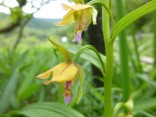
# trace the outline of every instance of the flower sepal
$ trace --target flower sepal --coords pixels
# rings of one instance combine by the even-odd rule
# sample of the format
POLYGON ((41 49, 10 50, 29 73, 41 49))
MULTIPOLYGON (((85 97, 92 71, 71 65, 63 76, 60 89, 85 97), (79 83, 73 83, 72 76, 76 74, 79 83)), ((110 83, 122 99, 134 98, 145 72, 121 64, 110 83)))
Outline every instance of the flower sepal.
POLYGON ((84 0, 71 0, 75 3, 80 3, 84 4, 84 0))
POLYGON ((68 50, 62 46, 60 45, 62 44, 58 44, 52 40, 51 40, 49 36, 48 35, 48 39, 52 44, 52 45, 56 47, 56 49, 58 49, 62 55, 63 55, 67 62, 71 62, 71 58, 70 54, 68 50))

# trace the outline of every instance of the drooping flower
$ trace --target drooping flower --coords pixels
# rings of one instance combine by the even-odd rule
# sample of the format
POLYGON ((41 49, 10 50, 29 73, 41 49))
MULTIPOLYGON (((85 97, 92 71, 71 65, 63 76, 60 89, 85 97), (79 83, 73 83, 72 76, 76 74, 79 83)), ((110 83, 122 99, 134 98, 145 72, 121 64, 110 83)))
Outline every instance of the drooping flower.
POLYGON ((41 79, 48 79, 52 74, 52 79, 51 79, 48 81, 44 82, 44 84, 48 85, 52 82, 64 83, 65 87, 65 91, 63 93, 65 103, 68 104, 72 99, 72 85, 76 83, 75 82, 79 76, 80 73, 78 65, 73 63, 72 63, 65 62, 61 63, 52 68, 45 72, 38 75, 37 77, 41 79))
POLYGON ((73 96, 72 91, 72 87, 76 82, 79 77, 80 79, 80 80, 78 92, 78 101, 79 103, 82 93, 82 70, 81 70, 79 65, 76 63, 72 63, 71 60, 69 53, 64 47, 60 45, 49 39, 49 40, 62 54, 65 57, 66 61, 67 62, 63 62, 53 67, 47 71, 38 75, 39 76, 35 76, 41 79, 43 79, 45 80, 51 77, 52 77, 51 79, 43 83, 46 85, 48 85, 53 82, 64 83, 64 89, 65 89, 63 93, 64 100, 66 104, 70 103, 72 99, 73 96))
POLYGON ((74 40, 78 42, 79 43, 83 42, 82 41, 82 37, 81 35, 83 30, 89 26, 92 20, 94 25, 96 24, 96 22, 97 12, 95 8, 93 6, 84 4, 76 3, 78 4, 76 4, 73 6, 69 6, 65 4, 62 4, 62 5, 64 9, 64 10, 68 10, 67 14, 63 17, 62 21, 61 21, 57 23, 56 24, 56 25, 61 26, 69 24, 73 22, 76 22, 76 25, 74 33, 75 34, 74 36, 74 40))

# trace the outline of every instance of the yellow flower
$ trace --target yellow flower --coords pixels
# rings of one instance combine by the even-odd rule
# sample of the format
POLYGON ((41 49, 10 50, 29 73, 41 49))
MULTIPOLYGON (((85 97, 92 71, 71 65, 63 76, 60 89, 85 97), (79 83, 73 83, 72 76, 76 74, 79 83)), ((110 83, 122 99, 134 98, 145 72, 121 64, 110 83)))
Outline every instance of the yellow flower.
POLYGON ((82 36, 81 38, 82 31, 90 25, 91 21, 93 21, 94 26, 96 23, 97 12, 95 8, 90 5, 80 4, 76 4, 73 6, 69 6, 65 4, 62 4, 62 5, 64 9, 64 10, 68 10, 67 14, 63 17, 62 21, 61 21, 55 24, 61 26, 69 24, 73 22, 76 22, 75 35, 74 37, 75 41, 79 42, 80 44, 82 41, 82 36))
POLYGON ((63 93, 65 103, 68 104, 72 99, 72 86, 76 81, 79 76, 80 72, 79 66, 77 64, 68 62, 64 62, 62 63, 61 63, 52 68, 45 72, 38 75, 37 77, 41 79, 48 79, 52 74, 53 78, 52 79, 44 83, 44 84, 48 85, 52 82, 66 83, 65 84, 65 91, 63 93))
POLYGON ((77 78, 79 73, 79 68, 78 70, 77 64, 66 62, 62 62, 64 63, 61 63, 52 68, 45 72, 38 75, 37 77, 41 79, 48 79, 52 73, 53 78, 50 80, 44 83, 45 84, 47 85, 51 83, 52 82, 58 82, 60 83, 70 81, 75 81, 73 80, 77 78))
POLYGON ((48 85, 52 82, 55 82, 64 83, 65 89, 65 91, 63 93, 65 103, 68 104, 72 99, 72 86, 74 85, 78 78, 79 78, 80 84, 79 82, 78 93, 78 102, 77 100, 78 104, 80 100, 82 95, 83 83, 83 71, 78 64, 74 63, 71 61, 71 57, 69 51, 65 48, 59 44, 50 39, 50 37, 48 38, 49 40, 52 44, 53 45, 57 48, 64 57, 66 61, 67 62, 63 62, 53 67, 47 71, 38 75, 37 77, 41 79, 47 80, 50 76, 51 77, 53 78, 48 81, 44 82, 44 84, 48 85))

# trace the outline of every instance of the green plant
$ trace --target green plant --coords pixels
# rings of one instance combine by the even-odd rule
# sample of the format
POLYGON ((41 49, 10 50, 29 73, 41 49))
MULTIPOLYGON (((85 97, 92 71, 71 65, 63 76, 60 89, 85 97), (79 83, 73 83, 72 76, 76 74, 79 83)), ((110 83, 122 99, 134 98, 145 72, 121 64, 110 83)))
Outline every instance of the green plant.
MULTIPOLYGON (((82 64, 82 68, 85 68, 81 60, 84 59, 88 61, 92 64, 96 66, 101 72, 103 77, 98 79, 104 82, 104 87, 94 88, 85 75, 84 78, 80 78, 79 93, 75 90, 78 87, 76 83, 74 83, 73 92, 79 97, 74 97, 72 102, 68 105, 82 111, 81 112, 88 116, 90 115, 86 112, 91 108, 92 104, 98 108, 94 115, 101 113, 101 116, 109 117, 116 116, 114 117, 123 116, 123 117, 130 116, 140 116, 144 115, 147 116, 156 114, 153 110, 149 111, 148 109, 155 108, 155 90, 152 90, 156 85, 153 77, 150 78, 141 72, 135 72, 134 74, 130 74, 131 70, 128 65, 128 48, 125 44, 130 41, 128 39, 126 43, 126 33, 121 31, 123 31, 130 25, 135 21, 141 17, 155 10, 156 10, 156 0, 153 0, 135 10, 124 16, 123 15, 122 10, 123 12, 122 1, 118 1, 118 3, 116 3, 117 9, 118 22, 115 24, 111 10, 111 0, 93 0, 85 4, 82 0, 73 0, 76 4, 80 3, 80 6, 76 11, 74 7, 67 6, 63 6, 70 11, 67 14, 64 21, 67 22, 69 17, 71 21, 75 21, 76 23, 75 39, 81 39, 81 34, 84 28, 86 28, 85 21, 85 15, 82 15, 82 11, 83 11, 94 17, 87 16, 87 27, 93 18, 95 24, 96 11, 93 5, 97 4, 102 6, 102 23, 103 33, 106 49, 106 56, 103 55, 96 50, 93 46, 87 45, 83 46, 70 44, 63 47, 60 43, 56 43, 54 40, 50 40, 52 43, 63 55, 67 61, 73 64, 82 64), (113 45, 115 44, 116 38, 119 34, 120 44, 119 43, 120 49, 121 59, 122 69, 118 71, 118 67, 119 63, 115 63, 116 68, 113 72, 113 64, 116 60, 112 54, 118 51, 113 49, 113 45), (81 98, 83 102, 84 100, 84 105, 88 103, 90 107, 84 107, 83 106, 84 110, 80 110, 81 106, 79 107, 75 105, 76 99, 81 97, 83 87, 89 87, 89 89, 85 91, 92 95, 81 98), (123 75, 121 80, 117 82, 117 79, 119 72, 123 75), (131 81, 130 76, 134 76, 136 78, 133 78, 134 86, 129 85, 131 81), (90 100, 94 100, 92 103, 88 102, 88 97, 90 97, 90 100), (113 73, 116 75, 113 78, 113 73), (130 88, 130 87, 132 87, 132 92, 130 88), (104 111, 100 111, 103 109, 104 107, 104 111), (146 102, 144 101, 149 98, 146 102), (145 93, 148 95, 143 95, 145 93), (100 108, 101 110, 97 110, 100 108), (112 81, 116 80, 115 82, 112 81)), ((24 103, 26 98, 30 98, 26 103, 35 101, 54 100, 58 99, 62 103, 61 93, 63 89, 62 85, 53 84, 46 87, 40 84, 43 82, 33 78, 36 76, 34 75, 39 73, 39 67, 43 71, 50 67, 50 60, 47 64, 47 60, 51 59, 51 53, 49 56, 49 45, 47 49, 38 48, 33 52, 21 52, 24 54, 18 53, 13 53, 11 57, 12 57, 19 54, 24 56, 19 63, 17 62, 12 68, 9 64, 13 64, 17 59, 16 56, 10 63, 10 61, 2 57, 3 61, 8 61, 8 65, 6 65, 1 61, 2 68, 1 69, 3 76, 7 71, 10 79, 6 81, 7 86, 2 85, 1 89, 3 89, 1 100, 2 100, 1 105, 5 107, 1 112, 5 112, 7 108, 10 103, 6 100, 16 100, 11 103, 13 107, 19 108, 22 104, 18 102, 24 103), (17 75, 22 71, 20 78, 24 76, 27 77, 23 80, 18 81, 17 75), (20 66, 20 65, 26 56, 31 57, 23 63, 26 63, 20 66), (19 91, 17 89, 17 96, 15 93, 15 88, 19 82, 19 91), (31 95, 37 96, 36 92, 39 93, 39 97, 34 99, 31 95), (56 93, 56 96, 51 99, 51 94, 53 94, 56 93), (51 87, 55 85, 58 86, 57 90, 51 87), (9 72, 14 68, 16 72, 12 73, 9 72), (11 86, 13 86, 11 94, 9 91, 11 86), (13 99, 7 97, 13 94, 13 99), (31 66, 27 70, 27 66, 31 66), (27 75, 28 71, 30 73, 27 75)), ((77 116, 79 115, 84 116, 75 111, 69 110, 65 105, 61 105, 57 103, 36 103, 38 104, 29 105, 17 111, 8 113, 8 116, 17 116, 21 115, 32 116, 48 116, 48 114, 53 114, 59 116, 66 114, 70 117, 70 113, 74 112, 77 116), (41 111, 44 114, 33 113, 33 110, 41 111), (59 107, 55 111, 55 106, 59 107)), ((51 61, 53 66, 61 62, 63 59, 55 49, 52 49, 53 52, 52 57, 55 58, 51 61)), ((155 74, 155 71, 153 70, 150 75, 155 74)), ((49 36, 50 39, 53 39, 53 36, 49 36)), ((82 40, 76 40, 80 43, 82 40)), ((91 72, 88 69, 87 73, 91 72)), ((89 76, 94 77, 89 74, 89 76)), ((136 52, 137 54, 137 47, 136 52)))

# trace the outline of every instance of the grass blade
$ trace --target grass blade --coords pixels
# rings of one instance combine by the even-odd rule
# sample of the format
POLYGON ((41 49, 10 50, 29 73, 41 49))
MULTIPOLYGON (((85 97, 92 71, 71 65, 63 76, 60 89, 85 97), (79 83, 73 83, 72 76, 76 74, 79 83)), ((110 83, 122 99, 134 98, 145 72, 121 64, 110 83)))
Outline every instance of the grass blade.
POLYGON ((119 20, 118 22, 114 27, 112 31, 112 37, 111 37, 113 41, 114 41, 117 35, 121 32, 127 27, 135 21, 141 17, 155 10, 156 10, 156 0, 151 0, 153 1, 149 2, 146 4, 133 11, 119 20))
POLYGON ((0 99, 0 113, 4 113, 8 106, 9 106, 11 97, 13 94, 16 88, 16 86, 18 78, 18 69, 15 69, 15 70, 9 80, 2 94, 2 97, 0 99))

